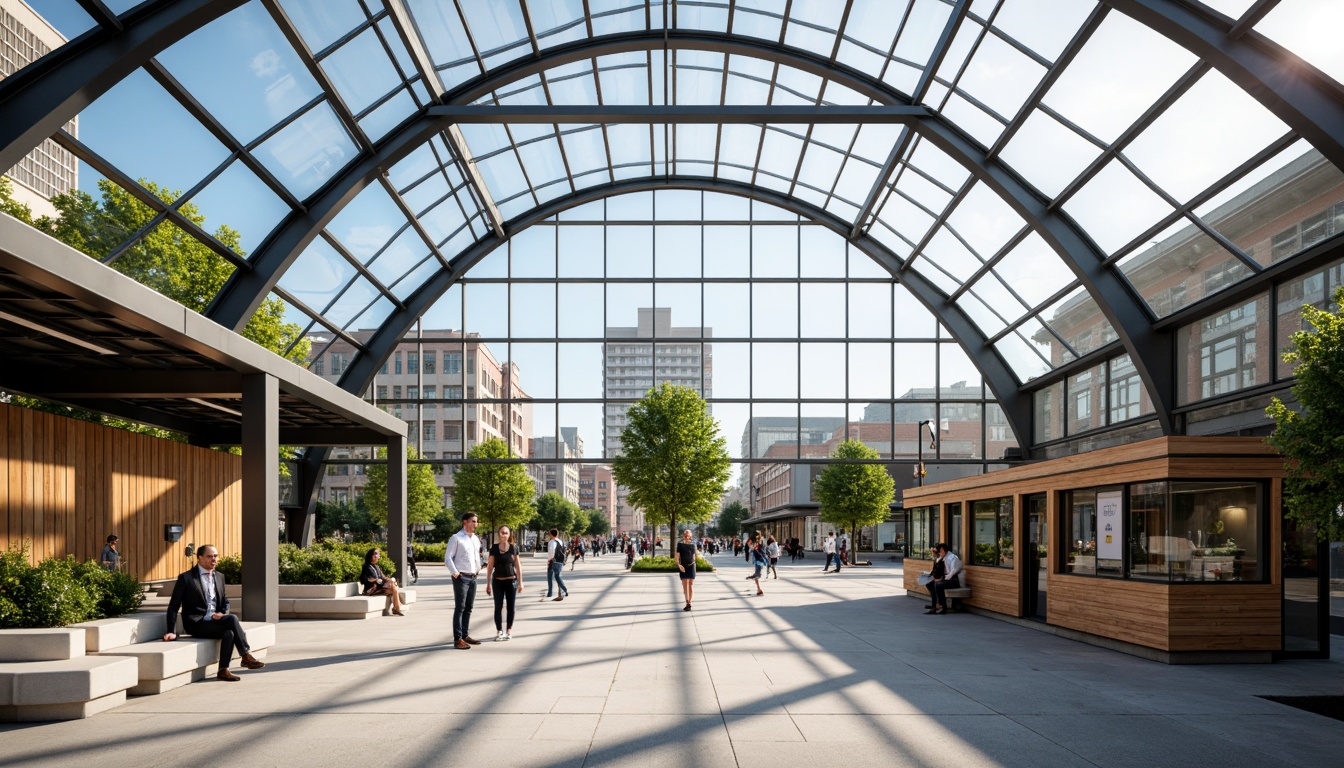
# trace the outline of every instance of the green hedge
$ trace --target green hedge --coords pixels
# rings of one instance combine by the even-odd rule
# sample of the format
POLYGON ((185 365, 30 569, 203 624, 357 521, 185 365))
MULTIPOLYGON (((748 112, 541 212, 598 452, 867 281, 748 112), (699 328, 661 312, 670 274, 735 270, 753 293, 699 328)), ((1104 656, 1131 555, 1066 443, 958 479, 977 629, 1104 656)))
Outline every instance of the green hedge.
MULTIPOLYGON (((677 564, 671 556, 655 556, 636 559, 631 568, 631 572, 650 573, 679 572, 677 564)), ((696 563, 697 572, 711 572, 715 570, 713 565, 697 554, 696 563)))
POLYGON ((417 562, 443 562, 445 559, 447 543, 437 543, 423 544, 417 543, 413 544, 414 560, 417 562))
MULTIPOLYGON (((386 547, 369 543, 348 543, 326 540, 306 549, 288 543, 279 545, 279 584, 304 585, 334 584, 359 581, 365 555, 370 548, 377 547, 383 553, 378 565, 385 575, 392 576, 398 571, 396 562, 387 556, 386 547)), ((216 568, 225 576, 226 583, 241 584, 242 559, 239 554, 219 558, 216 568)))
POLYGON ((19 548, 0 553, 0 628, 48 628, 121 615, 137 610, 145 598, 139 581, 123 571, 109 572, 96 561, 79 562, 72 556, 44 560, 36 566, 29 565, 29 548, 26 542, 19 548))

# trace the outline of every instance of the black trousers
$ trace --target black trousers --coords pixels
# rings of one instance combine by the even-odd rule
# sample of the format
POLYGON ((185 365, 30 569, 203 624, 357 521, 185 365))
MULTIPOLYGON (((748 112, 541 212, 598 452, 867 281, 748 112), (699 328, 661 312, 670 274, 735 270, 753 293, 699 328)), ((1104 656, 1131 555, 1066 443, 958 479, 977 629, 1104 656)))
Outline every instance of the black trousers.
POLYGON ((463 573, 459 577, 452 580, 454 597, 453 632, 455 640, 469 636, 469 627, 476 591, 477 582, 476 576, 463 573))
POLYGON ((505 627, 511 629, 515 618, 515 609, 517 593, 517 580, 509 579, 507 580, 496 580, 492 582, 494 605, 494 620, 497 631, 504 631, 505 627), (507 623, 502 623, 505 606, 507 606, 507 623))
POLYGON ((945 579, 938 582, 930 582, 929 587, 935 605, 946 609, 947 605, 947 600, 946 591, 950 589, 955 589, 960 587, 959 576, 954 576, 949 579, 945 579))
POLYGON ((237 615, 225 614, 222 619, 196 622, 184 620, 184 627, 188 633, 194 637, 216 639, 220 640, 219 670, 230 668, 235 647, 240 656, 245 655, 251 651, 237 615))

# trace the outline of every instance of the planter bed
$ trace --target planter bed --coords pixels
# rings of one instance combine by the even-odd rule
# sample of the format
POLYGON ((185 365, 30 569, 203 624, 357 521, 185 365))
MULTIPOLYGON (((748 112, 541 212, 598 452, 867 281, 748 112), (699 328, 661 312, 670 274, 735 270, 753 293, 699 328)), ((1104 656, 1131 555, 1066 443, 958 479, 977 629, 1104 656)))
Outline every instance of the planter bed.
POLYGON ((130 659, 89 656, 85 654, 86 634, 83 628, 0 630, 0 722, 32 722, 83 719, 125 703, 127 691, 136 684, 136 664, 130 659))

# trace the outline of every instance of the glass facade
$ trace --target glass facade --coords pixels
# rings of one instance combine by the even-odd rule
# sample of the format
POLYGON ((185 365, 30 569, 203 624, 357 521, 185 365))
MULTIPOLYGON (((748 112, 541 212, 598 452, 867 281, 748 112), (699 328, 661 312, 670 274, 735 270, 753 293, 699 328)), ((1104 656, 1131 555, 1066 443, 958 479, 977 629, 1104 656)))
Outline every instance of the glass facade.
POLYGON ((1013 514, 1014 503, 1012 497, 975 501, 971 503, 971 514, 970 564, 1009 568, 1013 567, 1013 545, 1014 537, 1013 514))

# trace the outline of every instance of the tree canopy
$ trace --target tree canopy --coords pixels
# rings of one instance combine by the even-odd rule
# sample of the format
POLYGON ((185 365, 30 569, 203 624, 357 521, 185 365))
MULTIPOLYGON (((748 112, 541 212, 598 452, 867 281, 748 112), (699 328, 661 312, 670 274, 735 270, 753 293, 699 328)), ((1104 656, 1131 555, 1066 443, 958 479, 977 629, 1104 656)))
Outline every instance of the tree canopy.
MULTIPOLYGON (((436 483, 432 468, 427 464, 408 464, 406 475, 407 522, 412 525, 429 523, 443 507, 442 493, 436 483)), ((380 463, 367 465, 363 499, 369 511, 370 518, 376 525, 385 526, 388 520, 387 493, 387 464, 380 463)), ((418 459, 418 454, 413 446, 408 445, 406 451, 408 459, 418 459)), ((384 459, 387 455, 386 448, 378 448, 377 458, 384 459)))
POLYGON ((1284 482, 1284 513, 1304 527, 1314 527, 1319 539, 1337 541, 1344 537, 1344 419, 1344 286, 1334 292, 1335 312, 1307 305, 1302 308, 1302 317, 1313 328, 1292 334, 1290 351, 1283 355, 1284 361, 1295 365, 1296 382, 1291 391, 1302 410, 1294 410, 1276 396, 1266 411, 1276 421, 1276 430, 1267 440, 1285 456, 1287 476, 1284 482))
MULTIPOLYGON (((507 525, 515 531, 526 525, 536 512, 532 502, 535 495, 535 486, 521 463, 468 463, 460 466, 455 475, 454 508, 463 513, 469 511, 477 514, 484 533, 489 537, 500 525, 507 525)), ((492 437, 473 447, 467 454, 467 459, 516 459, 504 441, 492 437)))
POLYGON ((557 491, 549 491, 536 499, 534 503, 535 514, 532 523, 536 530, 543 533, 553 528, 559 531, 563 535, 569 532, 575 525, 581 511, 577 504, 567 499, 557 491))
POLYGON ((605 536, 610 533, 611 529, 610 521, 607 515, 603 510, 595 509, 586 510, 588 522, 585 532, 586 535, 593 536, 605 536))
POLYGON ((623 454, 613 460, 613 475, 617 482, 629 489, 629 504, 644 509, 646 520, 655 526, 667 524, 674 533, 679 519, 696 524, 706 520, 717 510, 719 499, 729 478, 730 460, 725 441, 703 398, 691 388, 665 383, 651 390, 627 411, 628 423, 621 435, 623 454))
POLYGON ((733 501, 722 509, 719 515, 718 522, 714 530, 716 535, 725 536, 735 536, 741 533, 742 527, 742 521, 750 517, 751 513, 749 509, 739 501, 733 501))
POLYGON ((820 505, 820 520, 854 532, 862 526, 878 524, 887 521, 894 496, 894 481, 881 464, 857 463, 855 460, 878 459, 878 452, 856 440, 846 440, 837 446, 830 457, 839 461, 825 466, 814 483, 814 494, 820 505))

